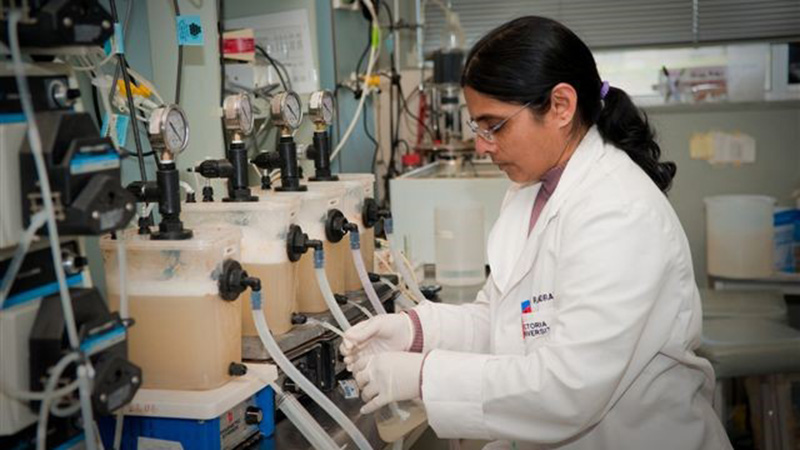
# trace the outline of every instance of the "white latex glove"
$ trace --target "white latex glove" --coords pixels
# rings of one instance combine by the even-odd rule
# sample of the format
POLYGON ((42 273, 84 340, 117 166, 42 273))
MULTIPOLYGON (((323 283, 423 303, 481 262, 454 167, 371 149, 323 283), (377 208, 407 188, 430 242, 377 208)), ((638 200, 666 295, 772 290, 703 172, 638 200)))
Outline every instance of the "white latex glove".
POLYGON ((413 336, 413 324, 407 314, 387 314, 375 316, 352 327, 344 333, 344 338, 340 347, 340 352, 348 369, 352 372, 352 368, 355 362, 360 358, 388 351, 406 351, 411 347, 413 336))
POLYGON ((356 381, 361 391, 362 400, 366 403, 360 410, 362 414, 369 414, 390 403, 420 398, 420 382, 422 365, 425 355, 420 353, 400 352, 384 352, 365 357, 359 358, 354 367, 356 381))

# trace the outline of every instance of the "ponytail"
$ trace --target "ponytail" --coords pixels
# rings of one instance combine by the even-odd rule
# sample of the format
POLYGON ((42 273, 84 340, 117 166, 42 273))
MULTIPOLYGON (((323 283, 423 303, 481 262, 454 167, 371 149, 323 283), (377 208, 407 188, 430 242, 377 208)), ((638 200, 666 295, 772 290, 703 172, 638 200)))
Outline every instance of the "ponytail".
POLYGON ((588 128, 596 124, 603 140, 625 151, 635 163, 641 167, 663 193, 667 191, 676 172, 676 165, 671 162, 659 162, 661 152, 645 114, 637 108, 625 92, 601 82, 592 53, 582 40, 565 26, 551 19, 535 16, 528 16, 515 19, 492 30, 475 44, 466 58, 461 84, 501 101, 523 105, 528 103, 535 114, 546 111, 550 104, 550 91, 559 83, 569 83, 578 94, 575 126, 588 128))
POLYGON ((631 99, 623 90, 611 87, 602 102, 596 124, 599 132, 604 141, 613 145, 626 152, 631 159, 652 179, 661 191, 666 193, 670 188, 677 169, 674 162, 660 162, 661 148, 655 140, 655 133, 649 123, 646 113, 635 106, 631 99))

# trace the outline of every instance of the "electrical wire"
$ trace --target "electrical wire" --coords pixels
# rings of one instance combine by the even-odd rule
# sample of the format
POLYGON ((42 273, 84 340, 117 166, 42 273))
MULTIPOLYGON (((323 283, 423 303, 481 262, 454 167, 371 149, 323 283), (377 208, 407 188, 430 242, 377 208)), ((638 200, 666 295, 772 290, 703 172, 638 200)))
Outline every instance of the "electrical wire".
POLYGON ((291 89, 290 82, 291 81, 288 72, 284 66, 278 62, 273 58, 260 46, 256 45, 255 47, 259 55, 265 59, 272 65, 276 72, 280 80, 282 86, 285 91, 289 91, 291 89), (283 67, 283 69, 286 73, 286 77, 289 78, 289 83, 281 71, 280 67, 283 67))
MULTIPOLYGON (((181 94, 182 66, 183 68, 183 55, 184 51, 183 46, 179 41, 177 44, 178 55, 177 53, 177 70, 176 74, 175 95, 175 104, 180 104, 181 94)), ((176 22, 180 15, 181 15, 178 0, 173 0, 173 7, 174 7, 176 22)), ((127 0, 132 4, 133 0, 127 0)))
MULTIPOLYGON (((369 80, 372 75, 378 56, 381 44, 380 34, 380 30, 377 25, 378 21, 376 12, 371 2, 364 3, 372 18, 370 27, 374 34, 374 38, 371 42, 372 46, 366 72, 364 79, 369 80)), ((356 111, 352 119, 350 124, 341 138, 331 155, 331 162, 335 159, 341 151, 358 123, 359 116, 363 111, 366 98, 370 87, 367 85, 357 107, 356 111)))
MULTIPOLYGON (((144 152, 140 136, 138 132, 138 118, 135 112, 135 107, 132 93, 130 76, 127 70, 127 63, 124 53, 117 53, 119 63, 119 67, 124 81, 129 115, 134 131, 134 140, 136 148, 139 165, 141 181, 147 182, 147 178, 144 157, 144 152)), ((111 11, 114 22, 118 24, 118 16, 115 0, 110 0, 111 11)), ((116 87, 112 85, 112 90, 116 87)))

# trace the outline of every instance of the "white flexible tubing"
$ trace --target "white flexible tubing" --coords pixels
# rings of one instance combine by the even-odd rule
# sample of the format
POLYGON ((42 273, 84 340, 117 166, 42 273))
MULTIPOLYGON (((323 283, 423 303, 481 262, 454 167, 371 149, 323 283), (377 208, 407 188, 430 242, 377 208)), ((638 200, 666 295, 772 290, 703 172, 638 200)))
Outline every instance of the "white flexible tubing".
MULTIPOLYGON (((120 318, 124 320, 129 318, 129 301, 127 285, 127 254, 124 242, 124 232, 117 233, 116 246, 119 275, 118 274, 120 308, 119 312, 120 318)), ((122 408, 115 415, 116 419, 115 426, 114 438, 112 446, 112 450, 120 450, 124 419, 122 408)))
POLYGON ((35 118, 30 91, 25 75, 25 71, 19 46, 17 30, 21 12, 16 9, 11 11, 8 17, 9 46, 12 55, 13 65, 21 103, 27 123, 27 136, 34 158, 41 191, 45 214, 47 215, 47 226, 51 252, 59 288, 65 323, 71 349, 78 349, 80 345, 70 295, 66 281, 61 254, 61 250, 52 197, 52 193, 43 155, 41 138, 35 118))
MULTIPOLYGON (((351 231, 350 234, 352 256, 362 285, 371 303, 375 309, 378 315, 387 313, 376 293, 372 284, 369 279, 360 249, 360 240, 359 233, 351 231)), ((410 415, 399 408, 397 402, 393 402, 388 405, 391 414, 398 417, 402 420, 406 420, 410 415)))
POLYGON ((350 324, 337 302, 329 283, 324 267, 324 253, 322 249, 314 251, 314 257, 315 273, 318 285, 324 299, 331 313, 339 326, 340 329, 345 331, 350 328, 350 324))
POLYGON ((116 415, 115 431, 114 436, 113 445, 112 450, 121 450, 121 443, 123 431, 124 416, 121 409, 116 415))
POLYGON ((129 318, 129 301, 127 285, 127 254, 124 239, 124 232, 121 231, 116 234, 116 246, 118 269, 118 281, 120 308, 119 313, 122 320, 129 318))
MULTIPOLYGON (((370 51, 370 55, 365 76, 365 87, 355 113, 347 129, 332 153, 329 160, 334 161, 344 146, 357 125, 358 125, 360 116, 363 111, 366 99, 371 90, 368 85, 368 81, 371 76, 378 58, 378 52, 380 47, 380 43, 377 45, 372 45, 370 51)), ((371 2, 362 2, 367 8, 372 18, 371 27, 378 27, 377 15, 371 2)))
POLYGON ((6 385, 0 385, 0 392, 12 399, 22 402, 35 401, 42 401, 48 395, 52 398, 60 398, 72 393, 78 388, 78 382, 74 381, 68 385, 59 389, 55 390, 51 393, 47 394, 43 391, 39 392, 34 392, 22 390, 14 390, 6 385))
POLYGON ((95 432, 93 414, 91 402, 91 395, 90 376, 86 365, 79 365, 77 371, 79 386, 79 395, 81 407, 81 413, 83 424, 86 446, 87 450, 97 450, 97 436, 95 432))
POLYGON ((254 322, 259 336, 264 346, 275 363, 284 373, 288 377, 346 431, 360 450, 368 450, 372 448, 365 437, 345 414, 335 406, 331 400, 320 391, 299 371, 283 353, 269 330, 261 308, 261 291, 251 291, 251 306, 254 322))
POLYGON ((276 405, 297 428, 314 449, 335 450, 339 450, 339 446, 324 430, 319 424, 298 401, 293 395, 284 393, 282 389, 274 383, 269 383, 276 395, 276 405))
MULTIPOLYGON (((50 404, 56 392, 55 387, 57 383, 67 366, 80 358, 80 353, 74 352, 66 355, 54 366, 51 369, 51 373, 46 383, 39 410, 36 437, 36 450, 46 450, 46 445, 48 420, 49 416, 50 404)), ((80 385, 80 381, 72 384, 80 385)))
POLYGON ((360 249, 351 249, 352 257, 361 283, 370 302, 377 314, 386 314, 386 311, 377 294, 369 278, 360 249))
POLYGON ((349 305, 356 308, 362 312, 367 318, 372 318, 374 315, 365 307, 352 300, 348 300, 347 303, 349 305))
POLYGON ((179 183, 180 187, 184 189, 185 190, 187 194, 193 194, 196 192, 195 191, 188 182, 181 180, 179 183))
POLYGON ((328 330, 341 337, 345 337, 343 331, 331 324, 314 318, 308 317, 307 319, 307 323, 312 325, 316 325, 324 328, 328 330))
POLYGON ((33 239, 38 229, 42 227, 46 221, 47 216, 44 211, 40 211, 33 216, 29 225, 23 234, 4 277, 0 283, 0 310, 2 310, 5 301, 11 289, 14 280, 24 260, 33 239))
POLYGON ((387 232, 387 239, 388 237, 390 251, 392 255, 395 267, 398 271, 409 288, 413 296, 417 297, 417 302, 420 303, 426 300, 425 296, 421 292, 416 280, 403 262, 403 258, 398 249, 395 240, 393 233, 387 232))

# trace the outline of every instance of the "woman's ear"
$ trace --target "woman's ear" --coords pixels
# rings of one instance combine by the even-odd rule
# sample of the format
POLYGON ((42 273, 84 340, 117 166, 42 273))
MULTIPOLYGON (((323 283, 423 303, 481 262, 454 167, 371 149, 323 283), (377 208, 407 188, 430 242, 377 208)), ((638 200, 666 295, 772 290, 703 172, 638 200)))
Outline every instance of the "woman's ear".
POLYGON ((571 127, 577 108, 577 104, 578 100, 577 93, 571 85, 566 83, 559 83, 551 90, 550 107, 548 114, 553 122, 558 128, 571 127))

